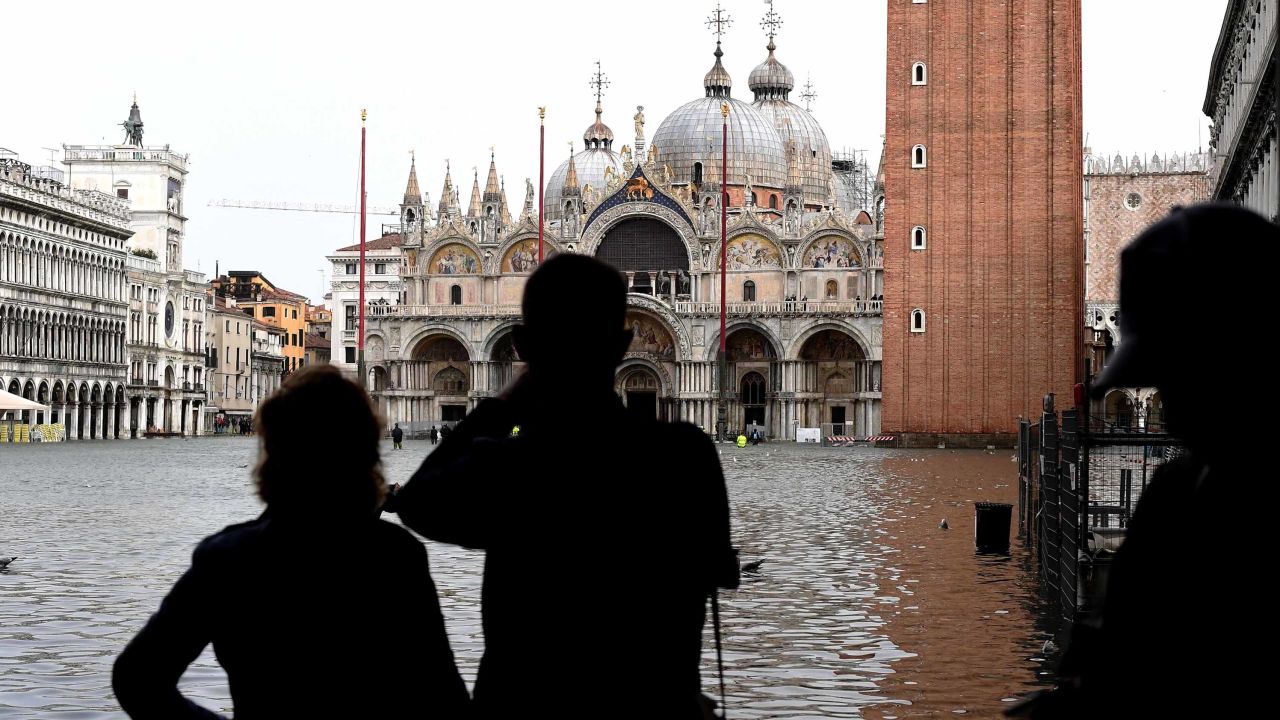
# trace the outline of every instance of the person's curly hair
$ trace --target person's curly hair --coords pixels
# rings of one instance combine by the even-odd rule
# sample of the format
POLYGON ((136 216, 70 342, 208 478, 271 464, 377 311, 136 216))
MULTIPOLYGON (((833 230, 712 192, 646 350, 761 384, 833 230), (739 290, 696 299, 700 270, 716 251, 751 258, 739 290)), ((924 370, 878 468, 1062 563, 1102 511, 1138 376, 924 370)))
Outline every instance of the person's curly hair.
POLYGON ((254 427, 260 438, 260 455, 255 474, 258 493, 272 513, 317 512, 327 515, 373 514, 381 504, 386 490, 380 467, 379 444, 383 428, 366 392, 331 365, 312 365, 290 375, 278 391, 269 397, 257 411, 254 427))

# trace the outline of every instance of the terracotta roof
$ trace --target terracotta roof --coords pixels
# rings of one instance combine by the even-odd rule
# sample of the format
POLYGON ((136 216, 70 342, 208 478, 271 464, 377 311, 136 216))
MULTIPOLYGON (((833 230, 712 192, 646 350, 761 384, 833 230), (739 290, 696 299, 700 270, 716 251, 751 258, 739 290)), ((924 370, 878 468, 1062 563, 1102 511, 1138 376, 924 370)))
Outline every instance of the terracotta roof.
MULTIPOLYGON (((392 233, 372 240, 366 240, 365 247, 366 251, 371 250, 380 250, 395 249, 401 247, 403 243, 403 236, 398 233, 392 233)), ((338 248, 337 252, 350 251, 360 251, 360 244, 338 248)))
POLYGON ((331 346, 329 339, 315 333, 306 335, 305 346, 307 349, 316 348, 330 348, 331 346))

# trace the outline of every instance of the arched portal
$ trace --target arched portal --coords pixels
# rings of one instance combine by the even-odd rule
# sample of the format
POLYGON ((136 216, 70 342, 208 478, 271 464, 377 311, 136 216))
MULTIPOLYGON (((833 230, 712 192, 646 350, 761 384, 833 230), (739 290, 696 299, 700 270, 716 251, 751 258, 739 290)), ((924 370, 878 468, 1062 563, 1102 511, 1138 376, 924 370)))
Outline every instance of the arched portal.
POLYGON ((470 353, 460 340, 449 334, 439 333, 425 337, 414 345, 409 361, 405 362, 400 370, 403 374, 398 385, 414 392, 407 405, 397 415, 403 419, 424 425, 461 421, 469 409, 469 394, 471 390, 471 362, 470 353))
POLYGON ((489 388, 494 391, 499 391, 511 384, 514 379, 523 371, 525 365, 520 359, 514 345, 512 332, 508 329, 494 344, 490 355, 489 370, 489 388))
POLYGON ((749 433, 751 428, 758 428, 766 435, 777 435, 775 419, 776 408, 770 407, 781 381, 778 350, 767 335, 755 327, 746 326, 729 330, 726 341, 726 370, 731 391, 737 394, 729 403, 727 414, 730 432, 744 431, 749 433))
POLYGON ((653 370, 642 365, 636 365, 625 368, 619 375, 620 394, 629 412, 647 419, 657 419, 659 415, 659 397, 661 390, 661 383, 653 370))
POLYGON ((1136 415, 1133 400, 1125 390, 1114 390, 1107 395, 1104 400, 1105 406, 1103 421, 1105 430, 1122 432, 1137 431, 1136 415))
POLYGON ((825 435, 837 435, 864 436, 870 432, 869 401, 860 396, 872 386, 872 364, 867 360, 862 348, 850 334, 838 329, 827 329, 816 333, 806 340, 800 351, 802 366, 797 391, 808 397, 800 409, 801 421, 809 426, 822 426, 825 435))
POLYGON ((631 217, 621 221, 605 232, 596 253, 596 257, 627 275, 629 291, 652 294, 655 290, 655 279, 661 272, 674 273, 690 270, 688 251, 680 235, 672 227, 657 219, 646 217, 631 217))

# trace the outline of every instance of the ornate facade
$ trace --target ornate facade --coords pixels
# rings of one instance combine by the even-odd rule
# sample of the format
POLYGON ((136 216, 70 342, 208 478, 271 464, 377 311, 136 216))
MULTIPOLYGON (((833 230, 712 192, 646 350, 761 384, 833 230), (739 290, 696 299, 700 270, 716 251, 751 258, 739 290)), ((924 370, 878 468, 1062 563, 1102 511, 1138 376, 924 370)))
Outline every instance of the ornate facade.
MULTIPOLYGON (((1171 154, 1163 158, 1154 153, 1149 156, 1094 155, 1086 148, 1084 157, 1085 201, 1085 277, 1084 352, 1086 372, 1091 376, 1101 372, 1122 340, 1119 325, 1119 256, 1124 247, 1143 230, 1166 216, 1172 207, 1192 205, 1210 197, 1209 159, 1206 153, 1171 154)), ((1117 388, 1093 404, 1091 415, 1101 429, 1160 429, 1162 416, 1160 396, 1154 388, 1117 388)))
MULTIPOLYGON (((560 217, 543 227, 546 255, 570 251, 597 256, 626 275, 633 342, 616 375, 616 389, 631 410, 714 430, 717 404, 720 295, 720 188, 729 196, 727 239, 727 396, 729 429, 760 425, 773 437, 794 438, 796 427, 834 426, 835 434, 866 436, 880 432, 882 241, 868 213, 851 217, 832 203, 828 152, 825 182, 815 181, 812 162, 801 163, 796 135, 769 119, 779 112, 733 101, 730 114, 728 178, 719 178, 720 103, 729 101, 731 82, 717 45, 715 64, 704 83, 705 97, 684 106, 664 122, 644 153, 623 145, 615 172, 607 157, 597 185, 581 182, 578 167, 582 152, 567 160, 546 194, 556 199, 560 217), (715 151, 703 155, 702 130, 683 120, 703 104, 715 108, 715 151)), ((427 423, 460 419, 478 400, 497 394, 522 366, 512 346, 511 329, 518 323, 523 285, 538 263, 538 226, 531 185, 519 221, 488 225, 490 200, 462 216, 447 178, 437 224, 402 226, 402 293, 399 304, 370 305, 366 344, 370 386, 389 422, 427 423)), ((588 150, 611 152, 613 136, 598 112, 583 138, 588 150)), ((775 56, 771 38, 766 70, 752 75, 753 87, 790 82, 775 56)), ((762 102, 785 103, 788 87, 756 93, 762 102)), ((407 195, 402 217, 425 218, 425 208, 407 195)), ((641 111, 637 115, 635 148, 646 148, 641 111)), ((491 161, 490 187, 497 173, 491 161)), ((811 127, 804 143, 814 143, 811 127)))
POLYGON ((126 241, 131 235, 129 205, 112 195, 94 191, 74 190, 64 184, 61 172, 51 168, 32 169, 13 154, 0 149, 0 388, 51 407, 49 411, 16 413, 7 419, 32 426, 45 425, 68 438, 113 438, 128 430, 128 411, 125 401, 126 360, 125 345, 127 303, 125 295, 126 241))
POLYGON ((1214 198, 1241 204, 1276 222, 1280 222, 1280 111, 1280 48, 1280 0, 1229 0, 1214 56, 1203 110, 1213 121, 1210 142, 1213 153, 1214 198))

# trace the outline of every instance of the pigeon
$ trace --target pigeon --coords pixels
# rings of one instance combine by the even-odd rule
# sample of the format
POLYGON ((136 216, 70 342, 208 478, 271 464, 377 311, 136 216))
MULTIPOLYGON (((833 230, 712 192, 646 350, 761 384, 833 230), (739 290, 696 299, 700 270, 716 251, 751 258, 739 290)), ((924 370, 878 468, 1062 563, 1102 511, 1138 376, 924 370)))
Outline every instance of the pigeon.
POLYGON ((1054 655, 1058 650, 1058 646, 1054 643, 1052 638, 1046 640, 1041 649, 1043 655, 1054 655))
POLYGON ((949 525, 946 519, 944 517, 940 523, 939 528, 945 530, 949 529, 949 525))
POLYGON ((16 555, 11 557, 0 557, 0 570, 6 569, 10 563, 17 559, 18 559, 16 555))
POLYGON ((742 564, 740 569, 742 573, 758 574, 760 571, 765 559, 758 560, 742 564))

